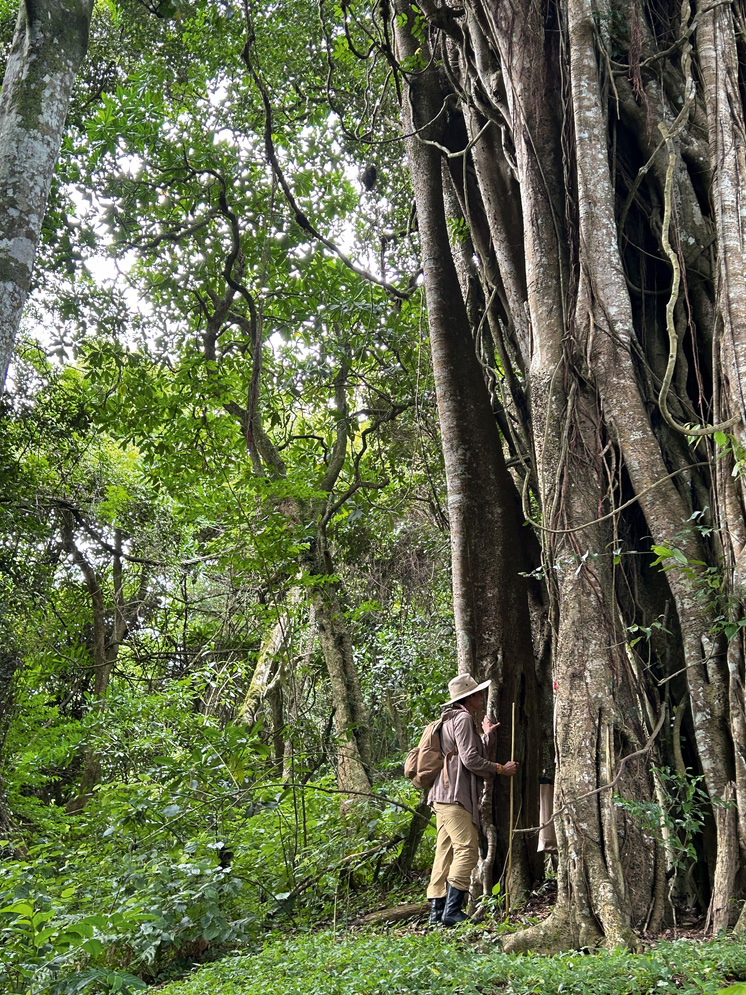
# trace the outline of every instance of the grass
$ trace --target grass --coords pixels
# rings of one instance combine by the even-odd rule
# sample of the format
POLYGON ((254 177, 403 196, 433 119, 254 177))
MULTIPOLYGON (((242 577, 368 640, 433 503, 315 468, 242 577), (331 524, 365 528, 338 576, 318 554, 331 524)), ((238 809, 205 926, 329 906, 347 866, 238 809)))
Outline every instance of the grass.
POLYGON ((704 943, 685 941, 662 943, 643 955, 626 953, 564 954, 553 957, 501 954, 491 939, 472 930, 469 934, 439 931, 423 935, 408 935, 403 931, 334 935, 330 932, 283 937, 277 934, 258 952, 232 957, 196 970, 189 978, 163 986, 161 995, 416 995, 589 995, 713 995, 732 982, 746 979, 746 946, 728 937, 704 943))

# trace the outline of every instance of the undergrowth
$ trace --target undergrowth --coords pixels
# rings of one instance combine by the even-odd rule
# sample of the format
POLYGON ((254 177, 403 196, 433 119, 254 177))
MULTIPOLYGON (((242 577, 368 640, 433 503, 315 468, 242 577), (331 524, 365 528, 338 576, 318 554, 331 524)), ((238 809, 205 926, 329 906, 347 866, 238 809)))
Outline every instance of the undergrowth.
POLYGON ((269 990, 274 995, 493 995, 664 995, 675 992, 684 995, 713 995, 732 982, 746 978, 746 946, 727 938, 702 943, 683 941, 662 943, 647 953, 635 954, 620 952, 547 956, 501 954, 491 938, 473 941, 474 931, 469 935, 438 931, 423 935, 361 933, 342 936, 327 932, 290 938, 275 936, 259 953, 232 957, 197 970, 190 978, 161 988, 162 995, 265 995, 269 990))

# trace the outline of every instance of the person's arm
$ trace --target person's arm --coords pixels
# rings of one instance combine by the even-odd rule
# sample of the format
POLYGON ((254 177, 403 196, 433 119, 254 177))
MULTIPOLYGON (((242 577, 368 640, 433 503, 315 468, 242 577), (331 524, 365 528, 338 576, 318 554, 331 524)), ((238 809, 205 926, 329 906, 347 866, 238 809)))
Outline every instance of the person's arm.
POLYGON ((481 777, 498 773, 499 765, 483 757, 480 751, 480 744, 471 715, 464 711, 454 716, 454 736, 460 760, 467 769, 481 777))
POLYGON ((483 734, 480 739, 484 745, 488 756, 496 741, 497 735, 497 730, 500 724, 500 722, 492 723, 487 716, 484 716, 482 723, 483 734))
MULTIPOLYGON (((493 744, 496 737, 497 730, 500 724, 499 722, 492 724, 489 719, 485 716, 482 723, 483 733, 482 740, 486 748, 490 748, 493 744)), ((518 769, 518 763, 514 761, 510 761, 505 764, 497 763, 497 774, 510 777, 514 776, 518 769)))

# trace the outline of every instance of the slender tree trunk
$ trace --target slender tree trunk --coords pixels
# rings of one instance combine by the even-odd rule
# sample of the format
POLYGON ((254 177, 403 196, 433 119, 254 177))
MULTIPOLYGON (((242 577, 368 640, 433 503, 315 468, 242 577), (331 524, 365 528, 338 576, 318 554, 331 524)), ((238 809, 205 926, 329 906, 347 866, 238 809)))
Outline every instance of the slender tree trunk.
MULTIPOLYGON (((114 529, 114 550, 112 567, 113 587, 113 625, 107 634, 105 594, 98 574, 77 546, 74 537, 74 519, 71 511, 63 510, 61 516, 63 546, 81 572, 91 601, 93 686, 94 709, 99 710, 103 708, 110 679, 118 657, 119 647, 125 636, 127 627, 123 594, 122 551, 122 535, 119 529, 114 529)), ((101 779, 101 760, 95 750, 87 749, 84 756, 83 770, 78 795, 68 805, 68 812, 78 812, 84 808, 94 785, 101 779)))
POLYGON ((738 69, 739 61, 735 35, 734 12, 730 5, 713 6, 699 0, 696 9, 701 18, 697 31, 697 52, 702 75, 712 167, 713 201, 718 247, 717 298, 718 320, 716 344, 721 365, 721 401, 723 414, 740 416, 733 428, 742 446, 746 445, 746 407, 743 372, 746 367, 746 236, 743 229, 745 207, 743 202, 746 179, 746 152, 743 141, 746 119, 739 87, 738 69))
POLYGON ((306 765, 301 764, 299 770, 296 760, 296 747, 303 743, 305 730, 302 715, 302 707, 303 687, 310 669, 312 655, 317 633, 315 610, 311 603, 309 612, 307 633, 305 639, 305 646, 289 676, 286 706, 286 728, 283 769, 283 779, 294 782, 304 777, 308 771, 306 765))
MULTIPOLYGON (((338 581, 324 580, 311 592, 319 638, 329 678, 332 704, 334 709, 338 785, 342 793, 350 792, 350 798, 363 797, 371 792, 371 752, 370 724, 355 664, 351 639, 342 604, 338 581)), ((314 551, 315 562, 314 573, 321 578, 331 577, 331 563, 327 551, 326 537, 323 530, 318 529, 314 551)))
POLYGON ((288 663, 294 631, 294 615, 299 601, 300 589, 296 587, 292 589, 287 598, 287 607, 283 606, 278 619, 262 642, 250 684, 239 710, 239 718, 250 726, 255 722, 261 705, 270 692, 273 686, 279 680, 282 684, 282 673, 288 671, 288 663))
POLYGON ((396 738, 396 745, 402 755, 406 754, 409 750, 410 746, 401 712, 399 703, 391 691, 387 689, 384 693, 385 705, 393 726, 396 738))
POLYGON ((406 836, 398 856, 390 866, 386 873, 387 878, 402 877, 407 877, 411 872, 415 857, 419 848, 422 838, 431 818, 432 812, 424 796, 417 805, 406 836))
POLYGON ((59 152, 74 79, 87 49, 89 27, 93 6, 92 0, 21 0, 14 37, 0 96, 0 389, 4 383, 23 309, 30 286, 34 257, 39 239, 55 164, 59 152))
MULTIPOLYGON (((733 9, 726 7, 706 11, 707 5, 699 2, 696 9, 702 18, 697 33, 697 52, 702 76, 713 177, 712 185, 717 237, 716 313, 714 350, 721 372, 715 403, 716 418, 721 421, 736 420, 731 429, 740 447, 746 447, 746 405, 744 399, 744 370, 746 366, 746 236, 744 232, 744 192, 746 181, 746 154, 743 143, 746 116, 739 86, 739 60, 733 9)), ((722 454, 716 468, 715 485, 725 564, 732 596, 728 621, 736 624, 743 616, 746 597, 746 497, 743 478, 731 454, 722 454)), ((737 803, 736 834, 730 821, 719 812, 715 813, 719 845, 728 838, 731 852, 739 840, 741 865, 746 858, 746 711, 743 631, 739 629, 727 649, 728 716, 734 747, 734 792, 737 803)), ((714 889, 709 915, 715 929, 724 925, 722 909, 729 909, 731 893, 722 893, 723 887, 734 888, 736 867, 734 852, 724 855, 718 852, 718 861, 730 871, 715 875, 718 887, 714 889)))
POLYGON ((10 632, 6 630, 7 622, 4 610, 0 609, 0 633, 2 637, 2 648, 0 648, 0 831, 9 832, 13 827, 13 819, 5 791, 4 762, 6 736, 12 718, 17 675, 22 662, 10 632))

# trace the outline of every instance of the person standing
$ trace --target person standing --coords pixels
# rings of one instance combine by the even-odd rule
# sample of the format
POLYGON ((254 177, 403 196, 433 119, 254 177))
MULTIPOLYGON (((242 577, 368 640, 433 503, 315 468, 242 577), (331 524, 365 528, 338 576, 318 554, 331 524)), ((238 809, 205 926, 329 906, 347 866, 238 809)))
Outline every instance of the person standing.
POLYGON ((483 737, 479 736, 476 723, 477 714, 485 712, 486 694, 490 679, 479 684, 468 674, 460 674, 448 683, 450 699, 442 715, 441 746, 444 757, 443 766, 428 795, 428 803, 436 812, 437 838, 435 856, 427 893, 430 904, 429 924, 452 926, 469 919, 461 909, 469 891, 471 874, 479 859, 478 834, 480 822, 479 802, 485 775, 515 776, 519 765, 514 761, 501 764, 488 760, 487 756, 494 742, 499 723, 492 724, 485 715, 482 721, 483 737))

